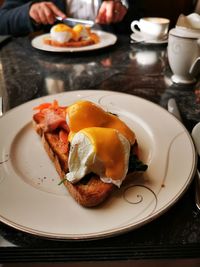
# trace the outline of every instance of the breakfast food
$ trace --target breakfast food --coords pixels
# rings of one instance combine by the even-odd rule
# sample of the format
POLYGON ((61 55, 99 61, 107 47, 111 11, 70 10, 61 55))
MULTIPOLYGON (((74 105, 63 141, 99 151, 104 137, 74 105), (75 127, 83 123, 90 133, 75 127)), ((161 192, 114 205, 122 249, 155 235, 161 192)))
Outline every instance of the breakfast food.
POLYGON ((44 43, 48 45, 59 47, 78 47, 87 46, 98 43, 100 41, 99 37, 96 33, 92 32, 90 28, 86 26, 79 24, 78 24, 72 28, 70 26, 60 23, 53 26, 50 31, 50 37, 45 37, 44 39, 44 43))
POLYGON ((41 137, 45 148, 52 161, 54 162, 56 169, 60 176, 61 180, 78 203, 86 207, 96 206, 105 200, 115 188, 120 187, 126 177, 128 172, 141 171, 145 171, 147 167, 138 158, 138 146, 134 132, 121 120, 115 115, 105 111, 99 106, 89 101, 79 101, 67 107, 62 107, 58 105, 57 100, 52 103, 45 103, 35 108, 37 111, 33 116, 34 127, 36 131, 41 137))

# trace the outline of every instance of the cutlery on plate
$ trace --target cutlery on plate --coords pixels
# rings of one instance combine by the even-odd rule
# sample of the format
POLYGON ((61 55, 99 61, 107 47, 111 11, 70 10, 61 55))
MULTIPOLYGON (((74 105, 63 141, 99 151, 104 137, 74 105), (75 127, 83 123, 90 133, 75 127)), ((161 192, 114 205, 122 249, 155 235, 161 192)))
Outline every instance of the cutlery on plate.
POLYGON ((3 99, 4 98, 0 97, 0 118, 3 114, 3 99))
MULTIPOLYGON (((200 156, 200 123, 198 123, 193 129, 191 134, 198 156, 200 156)), ((195 176, 195 203, 198 209, 200 210, 200 173, 198 169, 199 168, 197 168, 195 176)), ((174 98, 170 98, 168 101, 168 111, 172 114, 180 121, 182 121, 182 120, 177 104, 175 99, 174 98)))
POLYGON ((73 26, 76 24, 81 24, 86 25, 92 27, 94 26, 95 22, 91 20, 80 19, 72 18, 68 17, 63 19, 62 17, 56 16, 56 20, 57 20, 63 23, 73 26))
POLYGON ((168 107, 167 107, 169 112, 175 116, 178 120, 182 122, 182 120, 179 110, 177 106, 176 101, 174 98, 170 98, 168 101, 168 107))

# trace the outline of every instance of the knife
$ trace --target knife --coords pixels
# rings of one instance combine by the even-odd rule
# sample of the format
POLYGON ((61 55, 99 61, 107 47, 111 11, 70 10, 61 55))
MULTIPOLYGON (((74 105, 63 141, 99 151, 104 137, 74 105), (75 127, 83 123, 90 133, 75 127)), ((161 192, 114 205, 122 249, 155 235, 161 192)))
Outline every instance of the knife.
POLYGON ((182 120, 177 104, 175 99, 174 98, 170 98, 168 101, 168 111, 175 116, 178 120, 182 122, 182 120))
POLYGON ((56 20, 69 25, 74 26, 76 24, 81 24, 92 27, 94 26, 95 22, 91 20, 80 19, 72 18, 68 17, 63 19, 62 17, 56 16, 56 20))
MULTIPOLYGON (((198 169, 196 170, 195 179, 195 201, 196 207, 197 207, 199 211, 200 209, 200 173, 198 169)), ((175 116, 178 120, 182 122, 182 120, 177 104, 175 99, 174 98, 170 98, 168 101, 168 107, 167 107, 169 112, 175 116)))
POLYGON ((0 97, 0 118, 3 114, 3 99, 4 98, 0 97))

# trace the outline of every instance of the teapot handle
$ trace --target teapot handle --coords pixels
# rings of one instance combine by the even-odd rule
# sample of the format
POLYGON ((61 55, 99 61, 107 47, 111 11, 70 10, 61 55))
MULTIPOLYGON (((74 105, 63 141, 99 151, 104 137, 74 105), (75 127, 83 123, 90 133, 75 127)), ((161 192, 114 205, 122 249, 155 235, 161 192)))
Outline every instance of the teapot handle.
POLYGON ((196 58, 195 60, 192 64, 190 68, 189 73, 194 77, 198 76, 199 73, 200 75, 200 57, 196 58))

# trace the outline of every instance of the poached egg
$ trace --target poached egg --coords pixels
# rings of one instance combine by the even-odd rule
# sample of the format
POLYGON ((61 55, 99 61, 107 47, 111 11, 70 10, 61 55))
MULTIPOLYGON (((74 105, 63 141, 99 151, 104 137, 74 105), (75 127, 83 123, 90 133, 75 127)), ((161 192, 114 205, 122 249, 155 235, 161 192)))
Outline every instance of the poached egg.
POLYGON ((81 40, 79 39, 85 40, 89 38, 91 33, 90 30, 90 28, 80 24, 77 24, 77 25, 73 27, 73 30, 76 35, 76 40, 81 40))
POLYGON ((112 183, 119 187, 125 178, 128 171, 129 158, 131 145, 135 143, 135 134, 127 125, 116 116, 103 110, 101 107, 89 101, 78 101, 67 108, 67 115, 66 119, 70 130, 69 137, 70 147, 68 163, 69 171, 66 175, 67 180, 73 183, 80 181, 85 175, 92 172, 98 175, 103 182, 108 183, 112 183))
POLYGON ((92 172, 98 175, 103 182, 108 183, 112 183, 119 187, 125 178, 127 173, 128 169, 130 150, 130 144, 128 140, 120 133, 116 129, 99 127, 89 127, 91 128, 86 128, 76 133, 71 142, 71 146, 69 156, 68 164, 69 168, 69 173, 65 176, 70 182, 75 183, 82 179, 86 175, 92 172))
POLYGON ((50 33, 51 39, 60 43, 64 43, 76 38, 76 34, 71 27, 68 26, 64 24, 60 23, 58 24, 57 24, 51 28, 50 33))
POLYGON ((121 120, 116 116, 104 110, 99 106, 89 101, 77 101, 72 105, 67 108, 67 115, 66 117, 67 123, 70 129, 70 133, 69 138, 70 140, 72 138, 74 134, 82 129, 90 127, 97 127, 112 128, 117 130, 126 137, 129 141, 131 145, 135 143, 135 135, 133 131, 121 120))

